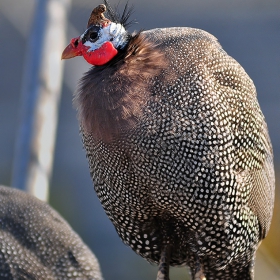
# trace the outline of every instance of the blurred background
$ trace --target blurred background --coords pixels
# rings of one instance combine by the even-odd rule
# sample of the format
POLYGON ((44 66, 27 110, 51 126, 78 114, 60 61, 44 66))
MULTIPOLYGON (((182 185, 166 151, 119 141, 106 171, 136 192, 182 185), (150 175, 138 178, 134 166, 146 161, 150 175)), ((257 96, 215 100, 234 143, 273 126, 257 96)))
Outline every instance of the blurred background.
MULTIPOLYGON (((216 36, 226 52, 237 60, 245 69, 256 85, 260 105, 267 121, 274 150, 276 177, 280 174, 280 21, 280 0, 237 0, 233 1, 215 0, 179 0, 175 1, 167 0, 130 0, 136 9, 131 18, 139 22, 130 27, 130 31, 160 27, 186 26, 203 29, 216 36)), ((97 256, 100 262, 105 280, 116 279, 129 280, 155 279, 157 268, 149 264, 122 243, 104 212, 95 194, 89 174, 87 162, 79 134, 79 128, 76 118, 76 113, 72 105, 72 95, 82 74, 90 67, 82 58, 76 58, 65 62, 63 84, 59 113, 52 179, 50 185, 50 195, 49 202, 70 224, 97 256)), ((0 0, 0 133, 0 184, 11 185, 15 143, 19 127, 20 95, 25 66, 27 48, 36 4, 36 0, 0 0)), ((279 187, 276 186, 276 200, 274 216, 270 232, 258 252, 255 274, 256 280, 267 279, 280 279, 280 198, 279 187)), ((67 41, 83 32, 92 9, 102 0, 72 0, 68 15, 67 32, 67 41)), ((186 268, 172 268, 171 279, 188 279, 188 272, 186 268)), ((112 7, 120 0, 111 0, 112 7)), ((53 42, 60 38, 52 37, 53 42)), ((120 3, 121 10, 125 1, 120 3)))

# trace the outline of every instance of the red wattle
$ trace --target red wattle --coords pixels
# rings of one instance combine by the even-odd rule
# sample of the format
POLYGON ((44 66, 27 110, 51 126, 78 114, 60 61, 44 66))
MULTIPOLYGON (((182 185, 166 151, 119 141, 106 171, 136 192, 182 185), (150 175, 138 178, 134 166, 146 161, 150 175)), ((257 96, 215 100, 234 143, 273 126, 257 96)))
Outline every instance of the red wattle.
POLYGON ((111 42, 105 42, 100 48, 94 51, 88 51, 84 52, 83 55, 86 61, 91 64, 94 65, 98 66, 99 65, 103 65, 112 59, 118 52, 117 50, 111 42))

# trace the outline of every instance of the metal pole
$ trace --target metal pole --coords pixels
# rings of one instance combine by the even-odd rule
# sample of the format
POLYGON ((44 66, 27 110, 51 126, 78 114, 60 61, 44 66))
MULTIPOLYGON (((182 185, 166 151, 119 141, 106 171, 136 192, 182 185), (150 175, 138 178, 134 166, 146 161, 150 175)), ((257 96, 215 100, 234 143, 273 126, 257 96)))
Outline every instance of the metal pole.
POLYGON ((62 82, 63 64, 60 59, 61 53, 65 45, 67 16, 67 12, 70 6, 70 0, 37 0, 37 6, 35 10, 34 19, 31 34, 27 48, 27 53, 25 70, 21 95, 21 102, 20 123, 15 152, 14 167, 12 177, 12 186, 19 189, 24 190, 42 200, 47 201, 49 192, 48 189, 52 168, 57 122, 58 108, 62 82))

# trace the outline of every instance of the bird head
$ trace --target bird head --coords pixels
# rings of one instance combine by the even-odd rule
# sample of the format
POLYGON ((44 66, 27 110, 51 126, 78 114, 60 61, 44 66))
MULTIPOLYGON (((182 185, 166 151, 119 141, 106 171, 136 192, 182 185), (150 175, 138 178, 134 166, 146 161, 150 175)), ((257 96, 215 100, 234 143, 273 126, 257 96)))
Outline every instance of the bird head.
POLYGON ((115 57, 120 50, 125 47, 129 37, 127 32, 124 27, 121 23, 116 23, 111 21, 104 16, 104 12, 106 11, 106 6, 102 4, 94 8, 88 21, 87 28, 84 33, 80 36, 76 38, 71 39, 70 43, 64 50, 62 54, 62 59, 69 59, 78 56, 83 56, 86 61, 92 65, 98 66, 99 65, 103 65, 110 61, 114 57, 115 57))

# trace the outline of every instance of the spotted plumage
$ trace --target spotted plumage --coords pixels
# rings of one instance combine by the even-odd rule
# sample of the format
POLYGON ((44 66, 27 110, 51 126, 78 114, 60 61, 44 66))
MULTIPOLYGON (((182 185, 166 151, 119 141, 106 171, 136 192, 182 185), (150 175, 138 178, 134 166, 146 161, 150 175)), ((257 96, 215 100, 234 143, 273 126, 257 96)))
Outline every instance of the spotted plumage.
POLYGON ((0 280, 42 280, 69 279, 78 280, 82 279, 87 280, 103 280, 98 261, 89 249, 61 216, 49 206, 36 198, 18 190, 2 186, 0 186, 0 280))
POLYGON ((168 279, 168 266, 188 265, 194 279, 252 279, 255 254, 261 240, 266 236, 271 220, 274 196, 274 177, 272 151, 265 121, 257 101, 254 84, 240 65, 224 51, 214 36, 204 31, 191 28, 166 28, 146 31, 136 35, 142 39, 135 44, 134 35, 113 60, 103 66, 94 67, 82 78, 79 90, 75 97, 81 122, 81 131, 95 190, 106 212, 124 243, 128 245, 138 254, 153 263, 160 263, 158 279, 168 279), (138 52, 129 52, 132 45, 138 52), (149 65, 156 65, 151 72, 149 65), (102 100, 102 106, 95 105, 102 100))

